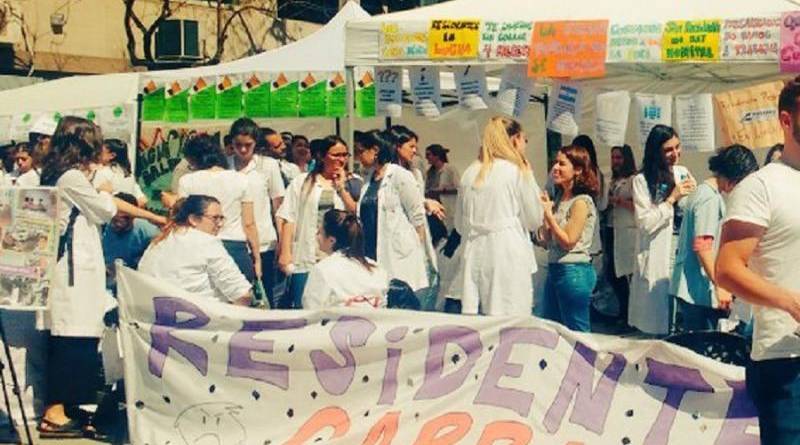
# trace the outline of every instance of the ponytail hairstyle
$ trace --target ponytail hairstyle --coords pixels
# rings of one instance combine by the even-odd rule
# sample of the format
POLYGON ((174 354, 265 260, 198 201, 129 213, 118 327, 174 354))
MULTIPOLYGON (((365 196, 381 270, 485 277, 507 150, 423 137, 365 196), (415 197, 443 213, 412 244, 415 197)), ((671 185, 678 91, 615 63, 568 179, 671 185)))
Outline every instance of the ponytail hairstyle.
POLYGON ((196 170, 203 170, 215 167, 227 168, 227 162, 216 138, 206 134, 201 134, 193 137, 188 140, 184 148, 184 155, 196 170))
POLYGON ((111 161, 111 165, 121 168, 125 173, 126 177, 131 175, 131 167, 128 155, 128 146, 124 141, 117 139, 105 139, 104 144, 109 151, 115 155, 114 159, 111 161))
POLYGON ((565 155, 572 165, 575 170, 580 170, 581 174, 576 174, 573 180, 573 196, 584 194, 589 195, 592 199, 596 198, 600 190, 600 184, 599 179, 592 165, 590 152, 585 147, 576 145, 571 145, 560 148, 559 152, 565 155))
POLYGON ((675 186, 675 182, 673 174, 663 151, 663 145, 672 138, 678 136, 676 131, 671 127, 659 124, 652 128, 646 141, 643 161, 642 172, 647 183, 649 193, 653 202, 657 204, 671 194, 675 186), (659 187, 666 187, 662 196, 658 196, 659 187))
POLYGON ((214 197, 206 195, 189 195, 189 196, 178 200, 170 210, 168 217, 168 222, 163 228, 161 233, 152 240, 151 244, 154 245, 166 239, 168 235, 178 228, 184 228, 190 226, 189 218, 193 216, 200 219, 205 213, 209 205, 213 203, 219 204, 219 201, 214 197))
POLYGON ((360 222, 355 214, 340 210, 332 209, 326 212, 323 218, 322 226, 325 236, 334 237, 336 241, 333 247, 334 252, 341 252, 348 258, 356 260, 370 271, 374 266, 366 258, 363 230, 360 222))
POLYGON ((503 159, 513 163, 527 176, 532 176, 530 164, 524 153, 519 152, 513 145, 511 138, 523 132, 522 127, 516 120, 505 117, 498 116, 492 118, 487 125, 484 131, 483 142, 479 152, 479 161, 481 165, 480 171, 474 185, 478 186, 482 184, 484 180, 495 160, 499 159, 503 159))
POLYGON ((304 182, 302 189, 302 193, 306 196, 308 195, 316 182, 318 175, 321 175, 325 168, 324 160, 331 148, 338 144, 348 147, 346 143, 340 136, 330 135, 320 139, 315 139, 311 144, 312 158, 316 160, 313 170, 309 173, 304 182))

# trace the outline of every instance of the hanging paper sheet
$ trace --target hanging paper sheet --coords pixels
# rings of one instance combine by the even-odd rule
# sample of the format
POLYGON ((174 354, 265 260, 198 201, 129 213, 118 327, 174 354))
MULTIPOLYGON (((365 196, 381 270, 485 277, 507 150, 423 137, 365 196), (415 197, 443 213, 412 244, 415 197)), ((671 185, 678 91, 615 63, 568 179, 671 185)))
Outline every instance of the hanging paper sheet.
POLYGON ((98 110, 97 121, 102 129, 103 136, 107 138, 114 138, 126 141, 131 140, 134 120, 134 107, 130 104, 102 108, 98 110))
POLYGON ((455 79, 460 106, 468 110, 481 110, 487 108, 487 97, 486 76, 484 66, 459 66, 454 68, 455 79))
POLYGON ((429 58, 434 60, 449 59, 473 59, 478 57, 478 50, 480 21, 476 19, 464 19, 452 20, 445 19, 441 20, 431 20, 428 34, 428 54, 429 58))
POLYGON ((215 81, 213 77, 197 77, 193 79, 189 97, 190 120, 201 120, 214 119, 216 115, 216 105, 217 95, 215 89, 215 81))
POLYGON ((319 72, 306 72, 301 74, 298 91, 298 108, 300 117, 321 117, 326 115, 326 107, 325 103, 326 95, 327 74, 319 72))
POLYGON ((331 117, 344 117, 347 113, 346 105, 347 93, 347 88, 344 73, 340 72, 332 72, 334 73, 329 73, 326 84, 326 116, 331 117))
POLYGON ((625 144, 631 99, 628 91, 615 91, 613 92, 601 93, 596 96, 596 111, 595 134, 598 140, 602 143, 608 146, 617 146, 625 144))
POLYGON ((239 75, 232 74, 217 76, 216 93, 217 91, 216 114, 217 119, 236 119, 242 116, 243 105, 242 100, 243 98, 241 86, 242 80, 239 75))
POLYGON ((426 66, 409 68, 409 75, 411 87, 411 93, 416 113, 419 115, 429 117, 438 117, 441 113, 441 102, 440 79, 439 71, 438 67, 426 66))
POLYGON ((784 137, 778 118, 778 98, 783 87, 783 81, 776 81, 716 94, 714 98, 721 120, 720 124, 723 145, 729 145, 735 143, 741 144, 752 149, 769 147, 778 143, 783 143, 784 137))
POLYGON ((356 67, 355 72, 356 85, 355 88, 355 98, 356 116, 361 118, 368 117, 374 117, 376 114, 376 91, 375 80, 372 68, 368 68, 356 67))
POLYGON ((170 81, 165 91, 165 115, 164 120, 168 122, 180 123, 183 122, 188 122, 189 116, 189 97, 190 81, 181 79, 170 81))
POLYGON ((270 112, 272 117, 298 117, 298 87, 299 89, 297 73, 280 72, 271 80, 270 103, 270 112))
POLYGON ((716 19, 703 20, 670 21, 665 24, 662 42, 662 60, 678 62, 687 61, 719 61, 721 23, 716 19))
POLYGON ((662 23, 611 23, 609 27, 608 40, 607 62, 612 63, 661 63, 661 55, 662 23))
POLYGON ((142 121, 161 121, 164 117, 165 95, 165 90, 164 85, 153 80, 148 80, 142 90, 142 121))
POLYGON ((608 20, 588 20, 584 21, 567 21, 535 22, 528 63, 528 75, 532 77, 571 78, 578 79, 582 78, 603 77, 605 72, 608 20))
POLYGON ((675 107, 676 129, 680 137, 682 147, 688 151, 715 151, 714 137, 715 131, 713 103, 711 94, 699 94, 695 95, 675 95, 675 107))
POLYGON ((376 114, 380 116, 395 117, 400 117, 402 113, 402 68, 396 67, 381 67, 376 69, 376 77, 375 81, 376 95, 376 114))
POLYGON ((778 60, 778 55, 780 43, 780 16, 733 19, 723 20, 722 27, 721 59, 726 60, 758 60, 773 61, 778 60))
POLYGON ((481 24, 479 51, 480 58, 485 59, 514 60, 527 60, 533 28, 533 22, 529 21, 491 21, 483 20, 481 24))
POLYGON ((531 91, 533 87, 533 81, 527 75, 527 67, 524 65, 507 65, 501 76, 501 80, 497 96, 494 105, 497 110, 507 115, 517 118, 522 115, 528 106, 531 91))
POLYGON ((566 135, 577 135, 579 132, 579 124, 581 108, 582 94, 580 87, 574 83, 557 83, 553 86, 548 105, 547 124, 547 128, 553 131, 566 135))
POLYGON ((265 118, 270 116, 270 82, 269 74, 264 72, 252 72, 245 74, 243 80, 242 87, 244 115, 249 118, 265 118))
POLYGON ((800 12, 795 11, 791 12, 783 12, 781 20, 780 49, 780 68, 781 72, 800 72, 800 12))
POLYGON ((399 22, 397 23, 386 23, 382 24, 379 39, 379 55, 381 60, 416 59, 424 59, 428 57, 428 23, 424 22, 399 22))
POLYGON ((660 124, 670 126, 672 125, 672 96, 666 95, 636 93, 634 97, 634 102, 637 114, 636 114, 638 121, 641 147, 644 147, 651 130, 655 125, 660 124))

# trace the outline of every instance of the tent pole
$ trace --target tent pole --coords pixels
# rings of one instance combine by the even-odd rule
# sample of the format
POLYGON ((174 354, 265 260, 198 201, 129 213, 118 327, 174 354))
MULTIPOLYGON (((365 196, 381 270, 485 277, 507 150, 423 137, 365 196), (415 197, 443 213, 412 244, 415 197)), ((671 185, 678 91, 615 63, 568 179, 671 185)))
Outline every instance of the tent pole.
POLYGON ((387 116, 385 119, 385 127, 387 130, 391 128, 392 126, 392 121, 391 117, 387 116))
MULTIPOLYGON (((347 124, 346 133, 344 139, 347 143, 347 145, 352 150, 354 146, 355 108, 355 83, 354 66, 348 66, 345 68, 346 80, 347 124)), ((349 167, 352 172, 354 159, 352 155, 349 159, 349 167)), ((337 134, 338 132, 338 118, 337 120, 337 134)))

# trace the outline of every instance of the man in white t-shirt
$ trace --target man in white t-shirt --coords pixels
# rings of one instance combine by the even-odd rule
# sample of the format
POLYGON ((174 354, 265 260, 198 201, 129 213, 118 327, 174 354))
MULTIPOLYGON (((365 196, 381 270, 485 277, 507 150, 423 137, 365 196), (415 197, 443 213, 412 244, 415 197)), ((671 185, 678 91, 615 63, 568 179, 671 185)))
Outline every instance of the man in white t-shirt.
POLYGON ((761 439, 764 444, 792 444, 800 442, 800 337, 798 331, 800 316, 800 208, 797 204, 797 195, 800 190, 800 77, 786 84, 779 97, 779 121, 784 133, 785 147, 782 159, 766 166, 744 179, 734 190, 729 199, 716 266, 717 277, 721 286, 754 305, 754 322, 752 363, 747 369, 747 388, 758 409, 761 439))

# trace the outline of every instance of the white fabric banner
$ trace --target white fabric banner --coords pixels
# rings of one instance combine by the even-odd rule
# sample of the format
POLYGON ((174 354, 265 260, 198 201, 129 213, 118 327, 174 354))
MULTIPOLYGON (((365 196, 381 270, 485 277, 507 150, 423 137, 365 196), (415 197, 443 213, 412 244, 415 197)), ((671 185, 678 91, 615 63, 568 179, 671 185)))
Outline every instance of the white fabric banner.
POLYGON ((375 81, 376 95, 376 114, 380 116, 396 117, 400 117, 402 113, 402 68, 398 67, 377 67, 375 81))
POLYGON ((596 95, 596 111, 595 134, 598 140, 602 143, 609 146, 622 146, 626 141, 626 134, 631 100, 629 92, 625 91, 614 91, 596 95))
POLYGON ((634 99, 639 127, 640 141, 641 147, 644 147, 648 136, 651 130, 655 125, 660 124, 670 126, 672 125, 672 96, 668 95, 651 94, 643 93, 635 93, 634 99))
POLYGON ((266 444, 538 444, 758 444, 757 417, 745 389, 743 369, 713 361, 665 342, 629 340, 607 336, 575 333, 533 317, 488 317, 394 310, 265 311, 233 306, 189 295, 154 278, 121 267, 118 274, 121 327, 131 444, 177 444, 216 443, 225 445, 266 444))
POLYGON ((714 136, 715 132, 714 117, 714 108, 711 94, 698 94, 696 95, 681 95, 675 96, 676 129, 680 137, 682 148, 691 151, 714 151, 714 136))
POLYGON ((581 104, 581 90, 578 84, 572 83, 556 83, 551 90, 551 94, 548 103, 547 128, 553 131, 566 135, 576 135, 580 132, 578 122, 580 120, 581 104))
POLYGON ((497 96, 495 102, 495 108, 499 111, 505 114, 516 118, 521 116, 527 108, 529 102, 530 94, 533 88, 533 81, 527 75, 527 66, 523 65, 507 65, 501 76, 501 80, 497 96))
POLYGON ((455 79, 460 105, 464 108, 471 111, 476 110, 482 110, 488 108, 486 99, 487 95, 487 88, 485 70, 483 66, 476 66, 468 65, 455 67, 454 68, 455 79))
POLYGON ((415 109, 418 115, 429 117, 438 117, 441 113, 442 105, 441 101, 440 80, 439 68, 430 66, 409 67, 409 75, 411 87, 411 94, 415 109))

